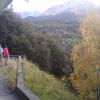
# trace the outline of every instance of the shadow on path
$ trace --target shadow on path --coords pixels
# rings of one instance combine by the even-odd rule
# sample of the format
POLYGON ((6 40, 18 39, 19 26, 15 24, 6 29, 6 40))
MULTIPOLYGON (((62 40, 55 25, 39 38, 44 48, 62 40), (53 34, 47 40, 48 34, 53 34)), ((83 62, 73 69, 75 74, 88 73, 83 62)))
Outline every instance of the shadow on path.
POLYGON ((7 96, 0 96, 0 100, 24 100, 22 99, 15 93, 12 94, 7 96))

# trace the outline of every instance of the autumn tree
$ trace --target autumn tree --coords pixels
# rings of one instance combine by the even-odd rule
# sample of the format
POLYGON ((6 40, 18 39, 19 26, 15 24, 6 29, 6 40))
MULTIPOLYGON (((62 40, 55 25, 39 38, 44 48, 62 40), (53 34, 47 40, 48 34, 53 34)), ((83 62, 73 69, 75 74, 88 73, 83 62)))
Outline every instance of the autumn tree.
POLYGON ((87 10, 82 23, 80 28, 82 39, 79 43, 74 46, 72 54, 73 63, 74 69, 74 73, 72 73, 71 78, 72 81, 74 86, 76 89, 79 95, 85 99, 83 100, 96 100, 97 96, 97 89, 99 85, 100 87, 100 13, 97 8, 93 8, 91 9, 87 9, 87 10))

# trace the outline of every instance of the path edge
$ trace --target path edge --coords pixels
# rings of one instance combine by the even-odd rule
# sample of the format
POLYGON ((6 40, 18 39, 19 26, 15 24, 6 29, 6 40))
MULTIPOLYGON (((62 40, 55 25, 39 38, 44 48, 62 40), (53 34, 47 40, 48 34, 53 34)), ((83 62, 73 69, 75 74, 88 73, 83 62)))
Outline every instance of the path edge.
POLYGON ((17 76, 16 83, 17 81, 16 85, 17 83, 16 89, 16 93, 22 98, 24 99, 22 100, 40 100, 40 98, 33 93, 28 89, 25 87, 23 79, 23 70, 21 62, 22 58, 21 60, 21 56, 18 57, 17 66, 17 76))

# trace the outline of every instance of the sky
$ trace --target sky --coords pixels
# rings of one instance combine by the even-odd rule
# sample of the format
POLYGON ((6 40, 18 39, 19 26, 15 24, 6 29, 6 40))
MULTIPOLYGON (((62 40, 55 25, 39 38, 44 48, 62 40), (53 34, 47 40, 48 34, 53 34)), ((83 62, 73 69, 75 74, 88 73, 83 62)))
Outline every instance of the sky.
MULTIPOLYGON (((18 1, 20 0, 13 0, 13 4, 12 2, 14 11, 19 12, 30 11, 34 11, 43 12, 49 8, 55 5, 58 5, 69 2, 71 0, 25 0, 27 1, 23 0, 18 1), (28 1, 30 2, 25 2, 28 1)), ((93 3, 97 5, 100 5, 100 0, 88 0, 86 1, 91 1, 93 3)))
MULTIPOLYGON (((53 7, 51 6, 62 4, 71 0, 29 0, 30 1, 29 2, 25 2, 24 0, 20 0, 20 3, 19 0, 13 0, 13 5, 14 11, 18 12, 29 11, 33 11, 31 10, 42 12, 49 8, 49 7, 53 7)), ((27 0, 26 0, 27 1, 29 1, 27 0)))

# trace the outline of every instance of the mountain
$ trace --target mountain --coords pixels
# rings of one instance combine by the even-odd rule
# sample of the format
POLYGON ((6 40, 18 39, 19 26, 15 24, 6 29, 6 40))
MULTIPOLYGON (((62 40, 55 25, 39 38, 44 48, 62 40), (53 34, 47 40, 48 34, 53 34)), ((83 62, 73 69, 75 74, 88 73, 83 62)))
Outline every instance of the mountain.
POLYGON ((68 12, 63 12, 55 15, 53 16, 54 15, 45 16, 33 17, 29 17, 25 18, 25 22, 26 21, 32 26, 32 30, 34 33, 47 34, 60 37, 78 37, 79 35, 79 27, 80 23, 79 19, 74 13, 70 12, 66 11, 68 12))
POLYGON ((35 17, 27 17, 25 20, 31 24, 32 28, 34 33, 45 33, 56 36, 65 37, 78 37, 80 34, 79 29, 81 21, 83 17, 82 17, 88 5, 91 5, 91 3, 90 3, 85 0, 70 0, 72 1, 63 4, 52 7, 47 10, 40 15, 41 16, 35 17))
POLYGON ((70 0, 70 1, 60 5, 56 5, 52 7, 51 7, 45 11, 46 12, 41 13, 37 11, 28 11, 19 13, 22 18, 25 18, 31 16, 35 17, 42 16, 50 16, 51 14, 51 16, 59 14, 63 12, 63 13, 66 12, 64 13, 69 12, 70 12, 75 14, 79 16, 83 15, 85 10, 87 7, 88 6, 90 5, 91 8, 91 3, 89 1, 85 0, 70 0))
POLYGON ((79 18, 80 17, 75 16, 77 15, 71 12, 67 11, 66 12, 62 12, 55 15, 51 15, 45 16, 45 15, 34 17, 36 16, 31 17, 33 16, 30 16, 26 18, 25 19, 29 21, 32 22, 39 22, 43 21, 41 22, 45 21, 46 23, 46 20, 49 24, 50 20, 52 23, 52 21, 56 21, 61 22, 61 21, 65 23, 68 22, 66 23, 71 23, 73 20, 73 23, 76 22, 74 23, 78 22, 79 18), (30 20, 31 20, 32 21, 30 21, 30 20))
POLYGON ((17 13, 23 18, 27 18, 25 17, 32 16, 37 17, 41 15, 41 13, 37 11, 27 11, 25 12, 21 12, 17 13))
POLYGON ((33 32, 36 33, 45 33, 56 36, 65 37, 78 37, 80 33, 79 32, 80 20, 84 17, 80 16, 83 15, 83 14, 85 10, 86 5, 89 5, 87 4, 89 3, 84 0, 71 0, 70 2, 64 3, 65 4, 55 6, 50 8, 44 12, 39 16, 38 17, 30 16, 24 19, 32 25, 33 32), (80 10, 79 8, 80 6, 80 10))
POLYGON ((80 15, 84 13, 86 6, 90 4, 91 3, 85 0, 72 0, 68 2, 63 4, 54 6, 46 10, 46 11, 42 14, 46 16, 50 15, 54 15, 58 14, 62 12, 66 12, 67 11, 75 13, 77 15, 79 15, 80 13, 80 15))

